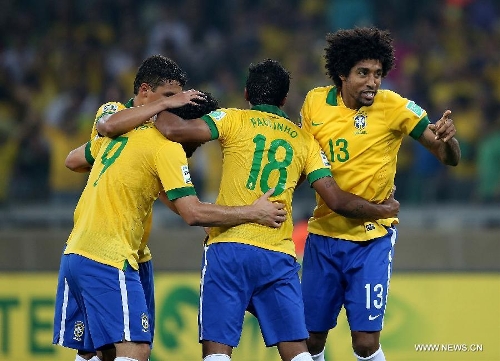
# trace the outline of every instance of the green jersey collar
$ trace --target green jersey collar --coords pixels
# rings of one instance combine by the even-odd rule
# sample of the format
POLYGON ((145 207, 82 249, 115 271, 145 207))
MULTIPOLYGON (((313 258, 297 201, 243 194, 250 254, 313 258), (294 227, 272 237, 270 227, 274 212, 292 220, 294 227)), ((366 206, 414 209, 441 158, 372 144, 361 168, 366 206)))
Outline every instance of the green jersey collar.
POLYGON ((255 105, 251 107, 251 110, 256 110, 275 114, 284 118, 289 119, 288 115, 278 107, 276 106, 265 104, 261 104, 259 105, 255 105))
POLYGON ((130 99, 125 103, 125 107, 128 108, 130 108, 134 106, 134 102, 132 97, 131 99, 130 99))
POLYGON ((337 106, 337 89, 334 85, 334 87, 332 87, 328 93, 326 100, 326 103, 332 106, 337 106))

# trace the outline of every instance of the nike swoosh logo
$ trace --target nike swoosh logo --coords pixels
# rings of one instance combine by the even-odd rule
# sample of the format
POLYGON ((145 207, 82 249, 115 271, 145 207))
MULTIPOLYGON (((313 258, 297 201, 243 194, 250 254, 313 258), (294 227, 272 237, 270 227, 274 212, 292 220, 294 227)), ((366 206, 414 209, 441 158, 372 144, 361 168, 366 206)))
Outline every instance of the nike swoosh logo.
POLYGON ((323 122, 319 123, 315 123, 313 120, 311 124, 313 126, 318 126, 323 124, 323 122))
POLYGON ((375 316, 369 315, 368 320, 371 321, 376 319, 380 316, 381 316, 380 314, 375 316))

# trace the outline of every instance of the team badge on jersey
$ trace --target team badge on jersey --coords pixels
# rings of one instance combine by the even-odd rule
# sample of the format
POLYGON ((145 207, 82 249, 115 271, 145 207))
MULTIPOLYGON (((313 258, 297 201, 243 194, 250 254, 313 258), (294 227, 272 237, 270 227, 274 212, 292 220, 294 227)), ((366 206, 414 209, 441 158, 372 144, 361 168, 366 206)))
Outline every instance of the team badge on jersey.
POLYGON ((144 313, 142 313, 141 316, 142 331, 144 332, 148 332, 149 326, 149 321, 148 316, 144 313))
POLYGON ((77 341, 81 341, 84 333, 85 327, 84 323, 82 321, 79 321, 75 322, 73 333, 73 339, 77 341))
POLYGON ((354 126, 356 130, 355 134, 366 134, 366 130, 365 129, 367 125, 367 117, 366 113, 362 112, 358 112, 354 117, 354 126))
POLYGON ((218 121, 225 117, 226 115, 226 113, 222 111, 218 110, 214 110, 216 111, 213 111, 208 114, 213 120, 218 121))
POLYGON ((406 106, 406 108, 412 112, 419 117, 421 117, 423 113, 423 109, 419 106, 413 101, 409 101, 406 106))
POLYGON ((118 105, 115 103, 107 103, 109 104, 105 104, 103 108, 103 113, 116 113, 118 110, 118 105))
POLYGON ((183 175, 184 182, 187 184, 191 184, 192 183, 190 174, 188 165, 185 165, 181 166, 181 171, 183 175))

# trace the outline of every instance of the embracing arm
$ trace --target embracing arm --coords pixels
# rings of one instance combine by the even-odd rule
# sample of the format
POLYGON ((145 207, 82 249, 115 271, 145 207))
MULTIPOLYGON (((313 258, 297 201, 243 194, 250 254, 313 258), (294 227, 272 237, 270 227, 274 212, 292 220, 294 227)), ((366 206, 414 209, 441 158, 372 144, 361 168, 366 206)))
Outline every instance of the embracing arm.
POLYGON ((122 110, 110 115, 106 115, 100 118, 96 125, 99 134, 112 138, 125 133, 139 126, 160 112, 166 109, 179 107, 188 104, 197 104, 192 99, 202 99, 199 91, 190 90, 178 93, 174 95, 164 97, 146 104, 140 106, 136 106, 122 110))
POLYGON ((448 117, 451 113, 451 110, 446 110, 441 118, 434 124, 430 124, 425 130, 418 140, 423 146, 427 149, 442 163, 446 165, 455 166, 459 163, 461 156, 460 146, 458 140, 453 136, 457 133, 452 119, 448 117))
POLYGON ((363 219, 380 219, 393 217, 397 216, 399 209, 399 202, 394 199, 394 192, 392 192, 389 198, 385 201, 379 204, 370 202, 359 196, 344 191, 340 188, 332 177, 324 177, 315 181, 312 186, 325 202, 330 209, 339 214, 345 217, 363 219))
POLYGON ((234 226, 245 223, 258 223, 262 225, 277 228, 286 220, 286 211, 283 204, 278 202, 272 202, 267 199, 274 193, 274 189, 271 189, 249 206, 224 206, 201 202, 196 196, 188 196, 176 199, 173 203, 181 217, 191 226, 202 226, 206 227, 217 226, 234 226))
POLYGON ((85 149, 88 143, 86 143, 71 151, 68 155, 65 161, 65 166, 71 170, 77 172, 89 172, 92 166, 87 160, 85 156, 85 149))
POLYGON ((179 143, 194 142, 203 143, 212 140, 212 137, 210 129, 206 122, 202 118, 191 119, 186 121, 174 114, 167 111, 163 111, 158 114, 155 124, 158 130, 168 139, 179 143))
POLYGON ((172 201, 169 200, 164 190, 159 193, 159 200, 171 210, 175 213, 178 214, 179 214, 179 212, 172 201))

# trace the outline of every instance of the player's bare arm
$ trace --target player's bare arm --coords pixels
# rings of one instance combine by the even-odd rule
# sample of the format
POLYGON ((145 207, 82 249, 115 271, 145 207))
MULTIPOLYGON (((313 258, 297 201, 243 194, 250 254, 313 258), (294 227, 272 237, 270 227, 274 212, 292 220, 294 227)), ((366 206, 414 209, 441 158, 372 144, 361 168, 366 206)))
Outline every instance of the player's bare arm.
MULTIPOLYGON (((195 90, 189 90, 174 94, 172 93, 165 93, 158 99, 130 108, 124 109, 113 114, 104 116, 100 118, 96 125, 99 134, 112 138, 125 133, 144 123, 163 110, 180 107, 187 104, 191 104, 196 105, 195 99, 203 100, 201 93, 195 90)), ((148 84, 142 84, 140 90, 140 95, 144 99, 148 98, 147 91, 151 92, 148 84)))
POLYGON ((205 121, 199 118, 193 119, 186 121, 176 115, 167 111, 163 111, 158 114, 155 125, 160 132, 168 139, 179 143, 192 142, 204 143, 212 139, 210 129, 205 121))
POLYGON ((250 205, 246 206, 224 206, 208 203, 201 202, 196 196, 188 196, 176 199, 172 202, 181 216, 190 226, 202 226, 206 227, 217 226, 234 226, 245 223, 257 223, 269 227, 278 228, 286 220, 287 214, 284 204, 277 202, 272 202, 268 199, 275 190, 271 189, 250 205))
POLYGON ((65 166, 71 170, 77 172, 85 173, 83 172, 89 172, 92 166, 91 164, 87 162, 85 155, 85 148, 87 144, 86 143, 71 151, 68 155, 65 161, 65 166))
POLYGON ((179 214, 179 212, 172 201, 169 200, 164 190, 159 193, 159 195, 158 199, 171 210, 175 213, 178 214, 179 214))
POLYGON ((454 166, 458 165, 461 155, 459 144, 458 140, 454 137, 456 133, 456 129, 453 120, 450 118, 451 110, 446 110, 441 118, 434 124, 430 124, 419 139, 419 142, 431 152, 441 162, 446 165, 454 166))
POLYGON ((379 204, 367 201, 363 198, 348 192, 343 191, 337 184, 332 177, 325 177, 319 179, 312 184, 312 186, 325 202, 331 210, 345 217, 363 219, 369 219, 373 220, 393 217, 397 216, 399 209, 399 203, 394 197, 394 192, 392 192, 388 199, 379 204))

